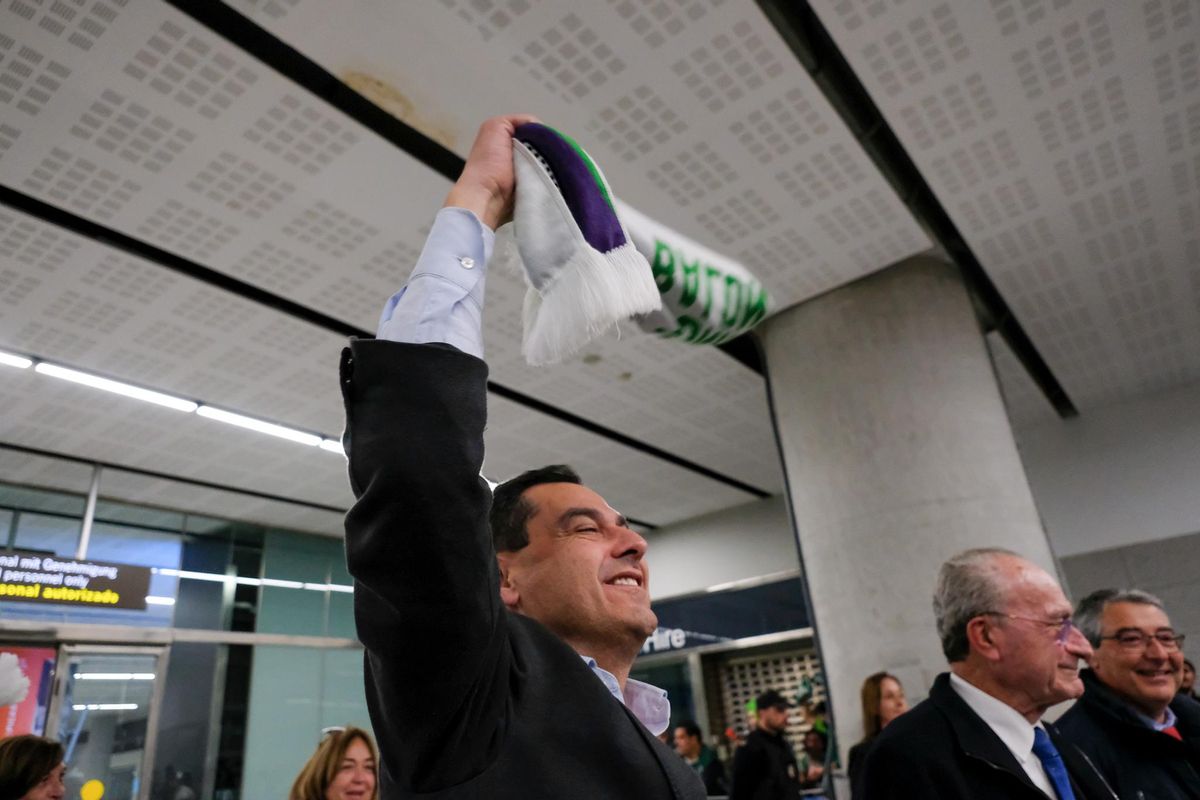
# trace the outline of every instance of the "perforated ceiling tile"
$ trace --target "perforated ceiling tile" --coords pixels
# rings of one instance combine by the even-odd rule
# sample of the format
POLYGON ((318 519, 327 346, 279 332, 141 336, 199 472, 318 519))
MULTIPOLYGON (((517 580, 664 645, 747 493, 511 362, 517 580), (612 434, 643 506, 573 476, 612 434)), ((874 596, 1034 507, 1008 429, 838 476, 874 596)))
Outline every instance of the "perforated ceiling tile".
POLYGON ((539 5, 538 0, 439 0, 441 5, 475 28, 484 41, 488 41, 494 36, 508 28, 512 22, 539 5))
POLYGON ((282 227, 282 232, 293 241, 308 245, 333 258, 339 259, 352 253, 362 244, 380 233, 379 229, 323 200, 319 200, 312 206, 303 210, 282 227))
POLYGON ((1082 19, 1072 19, 1056 31, 1055 35, 1040 36, 1032 47, 1019 49, 1013 54, 1012 59, 1027 99, 1033 101, 1072 82, 1086 77, 1091 73, 1112 63, 1115 56, 1106 10, 1099 7, 1082 19))
POLYGON ((27 218, 0 210, 0 256, 4 257, 6 264, 17 264, 30 268, 22 271, 25 279, 36 281, 52 272, 59 267, 78 250, 80 243, 77 239, 65 235, 53 228, 36 224, 27 218))
POLYGON ((764 46, 763 39, 750 23, 744 20, 735 24, 730 32, 722 32, 712 39, 707 46, 696 47, 672 65, 671 70, 694 94, 697 100, 711 112, 719 112, 729 104, 736 103, 749 93, 757 91, 784 73, 784 65, 769 48, 764 46))
POLYGON ((297 5, 300 0, 245 0, 252 7, 260 8, 265 13, 274 18, 279 18, 285 15, 289 10, 297 5))
POLYGON ((627 64, 602 37, 572 10, 512 55, 513 63, 526 69, 530 76, 569 103, 586 97, 594 90, 604 86, 611 76, 621 75, 627 64))
POLYGON ((738 180, 737 174, 729 164, 705 142, 701 141, 661 163, 659 167, 648 170, 647 174, 652 180, 670 194, 681 206, 686 206, 738 180))
POLYGON ((164 22, 124 67, 124 74, 144 83, 160 94, 169 96, 184 107, 195 110, 206 119, 217 120, 259 77, 246 58, 234 55, 232 46, 218 42, 212 37, 192 34, 181 24, 169 20, 164 22))
POLYGON ((810 103, 802 90, 798 88, 792 88, 781 97, 773 99, 763 107, 750 111, 745 119, 737 118, 730 126, 730 131, 755 159, 761 164, 767 164, 792 152, 793 148, 805 145, 814 137, 820 137, 828 132, 829 127, 818 110, 810 103))
POLYGON ((878 75, 885 92, 891 96, 897 95, 905 88, 923 83, 927 77, 936 77, 954 68, 969 57, 970 51, 959 28, 959 24, 949 4, 943 3, 932 8, 928 14, 917 15, 909 19, 906 25, 889 30, 880 40, 870 42, 862 48, 862 56, 878 75))
POLYGON ((359 134, 314 102, 307 102, 298 95, 289 93, 284 95, 243 133, 243 137, 282 159, 286 163, 297 166, 310 174, 316 174, 332 163, 360 140, 359 134))
POLYGON ((145 107, 111 90, 105 90, 70 129, 72 136, 91 142, 102 151, 116 154, 125 161, 142 167, 151 172, 159 172, 197 138, 194 132, 176 125, 162 115, 154 115, 145 107))
POLYGON ((924 95, 910 105, 901 106, 898 111, 900 121, 911 137, 918 149, 925 150, 943 146, 962 134, 976 130, 997 117, 997 108, 981 73, 972 73, 960 82, 948 84, 939 92, 924 95))
POLYGON ((294 291, 305 286, 323 271, 322 265, 296 255, 292 251, 265 241, 236 263, 234 270, 251 278, 255 284, 272 291, 294 291))
POLYGON ((696 220, 707 229, 716 240, 726 245, 734 245, 751 234, 761 231, 769 225, 782 219, 779 214, 756 189, 746 189, 736 194, 729 196, 719 203, 697 214, 696 220))
POLYGON ((0 102, 33 117, 37 116, 71 74, 71 70, 57 60, 48 57, 35 48, 19 42, 11 36, 0 32, 0 102))
POLYGON ((172 252, 207 262, 241 234, 240 229, 196 208, 172 199, 160 205, 147 220, 134 228, 138 235, 172 252))
POLYGON ((36 194, 45 195, 62 207, 106 221, 118 214, 142 189, 141 184, 97 165, 89 159, 72 155, 68 150, 55 147, 21 183, 25 188, 36 194))
POLYGON ((609 105, 600 109, 587 125, 600 142, 605 144, 616 154, 626 162, 634 161, 687 130, 688 125, 649 85, 641 84, 609 105))
POLYGON ((188 188, 207 199, 225 207, 236 214, 258 219, 289 198, 295 192, 296 186, 250 161, 239 158, 234 152, 224 151, 211 161, 186 184, 188 188))
POLYGON ((127 4, 129 0, 92 0, 90 4, 82 0, 10 0, 9 10, 31 22, 35 21, 39 28, 63 39, 83 51, 89 51, 127 4))
POLYGON ((628 22, 634 32, 639 35, 651 49, 660 47, 687 30, 688 26, 704 17, 708 10, 723 4, 724 0, 657 0, 648 3, 637 0, 607 0, 617 14, 628 22))

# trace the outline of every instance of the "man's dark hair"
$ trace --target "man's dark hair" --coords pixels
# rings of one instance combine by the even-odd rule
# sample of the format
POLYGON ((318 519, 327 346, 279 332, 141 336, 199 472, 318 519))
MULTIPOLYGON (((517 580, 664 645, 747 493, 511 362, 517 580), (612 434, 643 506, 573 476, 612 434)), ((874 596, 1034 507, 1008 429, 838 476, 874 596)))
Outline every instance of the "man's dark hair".
POLYGON ((528 545, 529 541, 526 525, 537 509, 532 502, 522 496, 525 491, 537 485, 553 483, 568 483, 581 485, 582 481, 577 473, 567 465, 552 465, 527 471, 497 486, 494 490, 489 520, 492 533, 494 548, 497 552, 510 552, 519 550, 528 545))
POLYGON ((675 727, 676 729, 683 728, 687 736, 697 738, 703 741, 700 729, 696 722, 689 719, 685 719, 676 723, 675 727))
POLYGON ((58 742, 38 736, 28 735, 18 735, 0 740, 0 798, 20 798, 27 794, 64 761, 64 747, 58 742))

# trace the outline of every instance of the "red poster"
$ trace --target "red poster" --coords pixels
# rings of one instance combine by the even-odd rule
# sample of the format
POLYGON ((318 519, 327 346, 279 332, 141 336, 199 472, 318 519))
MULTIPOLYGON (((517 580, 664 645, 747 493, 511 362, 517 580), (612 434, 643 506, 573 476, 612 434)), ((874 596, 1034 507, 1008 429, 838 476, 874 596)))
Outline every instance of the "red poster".
POLYGON ((0 737, 23 734, 43 735, 53 682, 54 667, 57 653, 56 648, 46 647, 11 646, 0 644, 0 737))

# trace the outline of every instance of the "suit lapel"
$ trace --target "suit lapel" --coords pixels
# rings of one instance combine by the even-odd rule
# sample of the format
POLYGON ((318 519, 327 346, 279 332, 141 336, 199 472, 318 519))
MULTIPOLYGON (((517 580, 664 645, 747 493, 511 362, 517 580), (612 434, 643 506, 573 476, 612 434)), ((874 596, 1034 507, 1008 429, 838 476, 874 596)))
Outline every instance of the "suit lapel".
POLYGON ((1021 764, 1000 738, 967 704, 950 685, 948 672, 938 677, 930 692, 930 698, 942 712, 954 730, 958 746, 967 756, 984 762, 993 768, 1007 773, 1039 795, 1044 796, 1042 790, 1034 784, 1021 764))
POLYGON ((647 730, 643 723, 623 703, 617 702, 644 741, 654 755, 665 775, 675 800, 685 800, 676 781, 676 772, 671 768, 675 764, 669 764, 663 756, 669 756, 683 765, 682 759, 666 750, 665 746, 647 730))

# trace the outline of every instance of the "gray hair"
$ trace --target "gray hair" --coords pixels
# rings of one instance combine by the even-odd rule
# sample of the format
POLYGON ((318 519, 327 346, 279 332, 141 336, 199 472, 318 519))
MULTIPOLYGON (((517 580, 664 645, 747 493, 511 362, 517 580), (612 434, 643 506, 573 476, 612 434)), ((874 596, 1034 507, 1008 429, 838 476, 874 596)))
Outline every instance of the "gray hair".
POLYGON ((1108 605, 1115 603, 1130 603, 1154 606, 1166 613, 1162 601, 1157 597, 1147 592, 1136 589, 1121 589, 1110 588, 1094 591, 1079 602, 1073 614, 1073 622, 1093 647, 1099 647, 1101 642, 1103 614, 1108 605))
POLYGON ((964 660, 970 652, 966 629, 970 620, 985 613, 1001 610, 1005 603, 1003 588, 998 582, 997 557, 1004 556, 1022 558, 1017 554, 1004 548, 978 548, 965 551, 954 556, 941 565, 933 598, 933 608, 937 630, 945 656, 950 663, 964 660))

